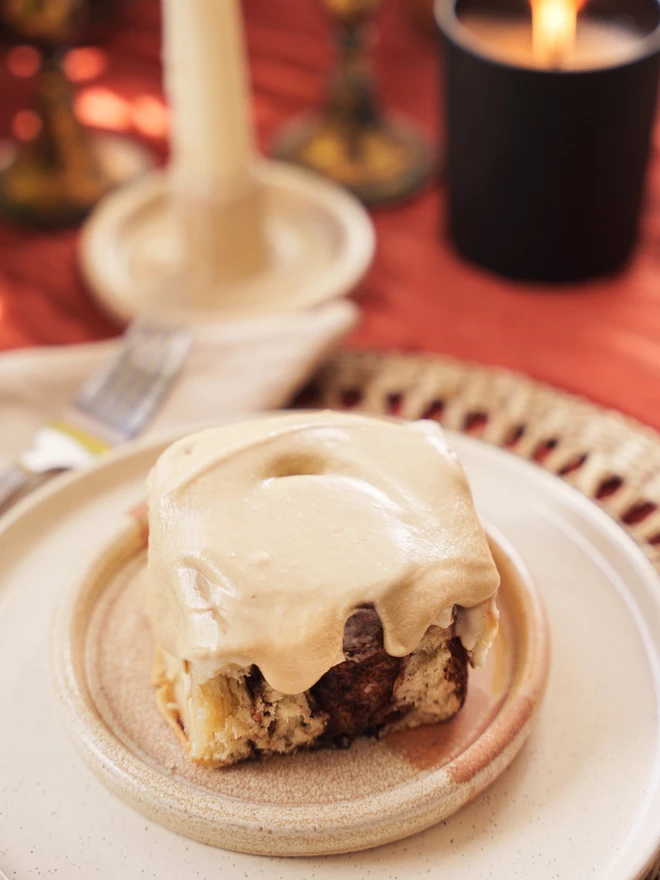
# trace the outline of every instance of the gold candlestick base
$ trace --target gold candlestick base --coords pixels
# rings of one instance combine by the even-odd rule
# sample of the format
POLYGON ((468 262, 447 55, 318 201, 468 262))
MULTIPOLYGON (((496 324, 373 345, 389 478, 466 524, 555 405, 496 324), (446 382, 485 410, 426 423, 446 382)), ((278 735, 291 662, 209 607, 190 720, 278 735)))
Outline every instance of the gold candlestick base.
POLYGON ((153 166, 153 158, 149 152, 127 137, 110 134, 87 134, 86 156, 91 158, 87 173, 73 174, 59 163, 43 163, 35 156, 39 152, 31 148, 19 151, 13 143, 5 142, 0 143, 0 215, 11 221, 35 228, 54 229, 77 225, 85 218, 103 196, 113 188, 132 179, 153 166))
POLYGON ((9 28, 14 38, 30 42, 40 50, 42 62, 37 76, 34 106, 35 138, 13 146, 11 159, 0 172, 0 213, 9 219, 33 226, 52 228, 78 224, 111 188, 130 179, 154 164, 151 155, 145 148, 125 137, 91 134, 80 122, 74 113, 72 87, 63 70, 62 61, 66 47, 99 35, 124 4, 116 0, 4 0, 0 5, 0 23, 9 28))
POLYGON ((313 117, 296 121, 280 135, 273 150, 274 157, 300 164, 316 171, 351 190, 364 203, 372 206, 401 201, 417 192, 429 179, 433 170, 434 162, 429 145, 413 127, 403 122, 389 120, 374 126, 364 126, 350 133, 340 121, 321 117, 313 117))
POLYGON ((323 0, 335 24, 338 38, 340 63, 332 78, 329 97, 320 115, 300 119, 287 126, 274 142, 273 153, 276 158, 292 161, 317 171, 349 189, 367 205, 376 205, 400 201, 412 195, 430 179, 436 164, 432 149, 423 136, 410 124, 383 113, 379 105, 366 52, 366 39, 371 18, 380 0, 323 0))

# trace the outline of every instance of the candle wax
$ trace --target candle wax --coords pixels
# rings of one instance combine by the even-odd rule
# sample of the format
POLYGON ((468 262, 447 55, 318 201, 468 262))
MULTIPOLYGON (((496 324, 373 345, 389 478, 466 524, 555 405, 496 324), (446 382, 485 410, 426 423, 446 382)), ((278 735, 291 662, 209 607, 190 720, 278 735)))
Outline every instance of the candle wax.
POLYGON ((180 185, 192 192, 207 195, 235 190, 240 192, 250 186, 254 151, 251 110, 239 0, 163 0, 165 80, 171 115, 170 137, 173 169, 180 185))
POLYGON ((227 289, 262 272, 268 260, 262 187, 255 170, 256 160, 240 0, 163 0, 164 26, 163 48, 165 81, 170 110, 170 171, 171 205, 183 245, 186 280, 181 293, 189 307, 206 309, 221 305, 227 289))
MULTIPOLYGON (((558 68, 564 70, 576 70, 605 67, 623 63, 637 54, 642 33, 632 25, 609 22, 600 19, 579 17, 575 44, 562 60, 558 68)), ((533 49, 531 20, 474 13, 466 13, 460 17, 460 22, 469 33, 471 43, 477 51, 498 60, 521 66, 537 68, 543 67, 536 57, 533 49)))

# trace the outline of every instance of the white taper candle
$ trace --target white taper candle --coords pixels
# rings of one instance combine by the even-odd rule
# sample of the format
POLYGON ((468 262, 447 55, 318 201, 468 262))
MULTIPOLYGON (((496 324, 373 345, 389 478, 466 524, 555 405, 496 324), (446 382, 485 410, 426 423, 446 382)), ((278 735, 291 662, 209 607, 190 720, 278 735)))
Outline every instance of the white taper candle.
POLYGON ((244 42, 239 0, 163 0, 165 84, 170 108, 172 169, 179 185, 201 193, 236 191, 249 184, 255 156, 244 42))
POLYGON ((164 17, 164 55, 165 85, 170 108, 170 172, 172 205, 184 246, 186 266, 185 294, 188 304, 206 308, 221 304, 226 286, 253 276, 263 270, 268 260, 262 187, 255 169, 257 158, 254 142, 244 40, 239 0, 162 0, 164 17))

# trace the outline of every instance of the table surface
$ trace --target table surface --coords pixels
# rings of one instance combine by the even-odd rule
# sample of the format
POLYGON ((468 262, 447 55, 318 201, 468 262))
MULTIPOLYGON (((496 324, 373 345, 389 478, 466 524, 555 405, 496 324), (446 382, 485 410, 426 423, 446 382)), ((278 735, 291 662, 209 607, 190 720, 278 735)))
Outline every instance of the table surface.
MULTIPOLYGON (((533 287, 512 284, 463 263, 442 235, 444 195, 442 181, 406 205, 374 213, 378 242, 374 265, 355 295, 363 307, 363 321, 347 343, 352 346, 420 352, 438 352, 519 371, 615 407, 660 429, 660 161, 656 158, 649 175, 648 198, 640 245, 632 264, 620 276, 575 287, 533 287)), ((79 342, 110 337, 119 329, 100 314, 88 296, 77 268, 77 232, 35 233, 0 224, 0 349, 79 342)), ((295 113, 314 106, 321 99, 333 53, 327 22, 316 0, 244 0, 254 94, 255 117, 260 143, 266 147, 275 130, 295 113)), ((96 52, 79 53, 71 65, 78 84, 77 108, 86 121, 142 139, 164 160, 166 119, 161 88, 159 14, 157 0, 133 0, 126 25, 96 52)), ((385 0, 374 50, 378 79, 387 105, 416 119, 435 142, 442 143, 438 105, 438 48, 433 33, 415 26, 404 12, 405 0, 385 0)), ((14 78, 5 59, 0 68, 0 136, 10 134, 17 113, 26 106, 32 85, 30 78, 14 78)))

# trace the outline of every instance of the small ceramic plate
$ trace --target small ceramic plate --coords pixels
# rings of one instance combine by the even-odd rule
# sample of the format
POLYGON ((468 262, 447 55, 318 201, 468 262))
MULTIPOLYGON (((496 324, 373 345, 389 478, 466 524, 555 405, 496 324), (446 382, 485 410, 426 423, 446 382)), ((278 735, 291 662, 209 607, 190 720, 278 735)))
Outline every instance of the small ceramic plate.
POLYGON ((546 685, 549 653, 546 619, 538 593, 515 554, 490 538, 502 580, 500 594, 501 628, 485 666, 471 674, 467 704, 451 722, 396 733, 382 740, 361 739, 348 750, 324 749, 221 770, 208 770, 190 763, 178 738, 157 709, 151 679, 153 646, 143 608, 146 524, 134 518, 71 586, 55 617, 51 649, 57 689, 68 728, 92 769, 118 794, 143 814, 196 840, 239 851, 265 855, 315 855, 354 851, 401 839, 447 818, 491 784, 515 758, 530 733, 546 685))
MULTIPOLYGON (((184 878, 347 878, 492 877, 500 880, 598 877, 602 880, 639 880, 657 851, 660 806, 658 695, 660 688, 660 594, 657 576, 643 555, 621 530, 574 490, 528 463, 467 437, 450 437, 464 461, 481 513, 519 549, 543 596, 550 620, 553 658, 547 694, 528 743, 507 771, 482 795, 448 819, 411 838, 351 855, 284 859, 233 853, 192 841, 144 818, 98 781, 78 755, 61 724, 47 656, 54 606, 96 559, 126 533, 126 511, 142 499, 145 474, 164 444, 150 443, 125 450, 88 473, 61 481, 24 503, 5 519, 0 540, 0 867, 11 880, 59 872, 71 880, 149 876, 184 878)), ((88 653, 86 678, 99 703, 100 669, 88 653)), ((307 803, 319 804, 326 796, 315 781, 307 790, 307 803)), ((125 688, 134 687, 133 660, 127 651, 124 673, 125 688)), ((349 762, 360 760, 360 746, 347 751, 346 776, 355 772, 349 762)), ((135 719, 149 715, 150 700, 139 700, 135 719)), ((160 756, 144 752, 141 761, 154 770, 160 756)), ((261 785, 262 806, 268 806, 269 784, 261 785)), ((273 773, 271 761, 256 765, 264 775, 273 773)), ((245 797, 237 780, 235 794, 245 797)))

